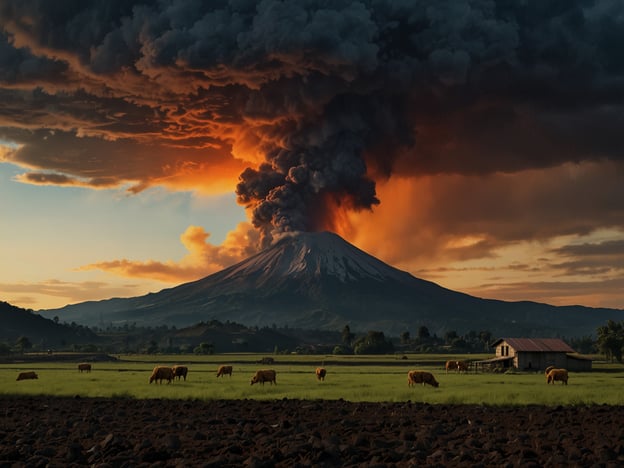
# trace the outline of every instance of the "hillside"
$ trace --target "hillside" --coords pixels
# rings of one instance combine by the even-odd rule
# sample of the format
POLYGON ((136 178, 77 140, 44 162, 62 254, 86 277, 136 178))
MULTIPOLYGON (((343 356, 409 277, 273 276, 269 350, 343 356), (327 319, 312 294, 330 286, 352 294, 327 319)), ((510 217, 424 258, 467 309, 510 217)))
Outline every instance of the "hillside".
POLYGON ((447 289, 392 267, 350 244, 332 232, 317 233, 297 233, 283 238, 270 247, 237 264, 199 280, 139 297, 80 303, 53 310, 40 311, 46 317, 60 316, 63 321, 74 321, 88 326, 129 323, 183 327, 212 320, 233 321, 249 326, 285 326, 304 329, 339 330, 347 324, 355 331, 379 330, 395 337, 405 331, 415 332, 422 324, 439 335, 452 329, 462 334, 470 330, 489 330, 497 336, 581 336, 594 334, 597 327, 605 323, 607 319, 624 320, 624 310, 590 308, 578 306, 557 307, 533 302, 509 302, 479 298, 447 289))
POLYGON ((13 346, 17 339, 23 336, 27 338, 33 346, 43 349, 59 347, 65 347, 72 344, 90 344, 99 342, 99 338, 86 327, 78 325, 73 326, 55 322, 40 315, 19 307, 0 301, 0 342, 13 346))

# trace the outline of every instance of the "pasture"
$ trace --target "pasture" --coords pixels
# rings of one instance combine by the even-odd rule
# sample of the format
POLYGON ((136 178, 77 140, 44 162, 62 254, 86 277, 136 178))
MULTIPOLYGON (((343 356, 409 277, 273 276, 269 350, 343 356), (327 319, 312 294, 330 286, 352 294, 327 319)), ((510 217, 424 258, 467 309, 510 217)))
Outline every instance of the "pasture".
MULTIPOLYGON (((258 364, 261 355, 245 354, 225 354, 207 356, 148 356, 142 355, 122 356, 116 362, 95 362, 91 373, 78 372, 77 362, 64 361, 11 363, 0 364, 0 397, 11 395, 51 395, 77 397, 108 397, 186 399, 190 400, 237 399, 289 399, 365 401, 374 402, 403 402, 408 401, 435 404, 520 405, 585 405, 596 404, 623 405, 624 368, 620 365, 609 365, 595 361, 593 373, 570 373, 569 385, 547 385, 544 373, 509 372, 500 374, 488 373, 445 373, 443 362, 449 356, 411 355, 405 361, 393 356, 275 356, 275 364, 258 364), (170 384, 147 383, 154 365, 186 364, 189 369, 187 380, 178 380, 170 384), (440 384, 439 388, 418 385, 410 388, 407 383, 407 371, 414 369, 431 371, 440 384), (277 371, 277 385, 263 384, 250 385, 250 380, 256 369, 271 368, 277 371), (19 371, 37 371, 38 380, 15 381, 19 371), (216 377, 217 367, 222 364, 232 364, 233 376, 216 377), (327 369, 326 381, 317 381, 314 369, 321 364, 327 369)), ((452 356, 458 359, 481 358, 481 356, 452 356)))

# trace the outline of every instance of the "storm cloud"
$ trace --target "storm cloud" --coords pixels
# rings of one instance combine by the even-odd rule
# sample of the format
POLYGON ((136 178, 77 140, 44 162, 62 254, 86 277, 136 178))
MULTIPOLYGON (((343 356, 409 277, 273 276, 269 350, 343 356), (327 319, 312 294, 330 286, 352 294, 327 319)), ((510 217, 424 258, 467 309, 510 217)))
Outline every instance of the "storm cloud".
POLYGON ((226 177, 266 240, 283 231, 333 229, 335 210, 353 211, 368 210, 380 203, 375 184, 391 177, 436 174, 479 175, 556 167, 568 162, 622 160, 624 105, 624 3, 617 1, 528 2, 471 0, 457 1, 240 1, 84 1, 46 2, 3 0, 0 4, 0 138, 20 146, 2 157, 34 172, 21 177, 25 182, 111 186, 129 184, 134 192, 159 183, 192 190, 226 177), (113 151, 98 151, 89 159, 80 149, 100 141, 113 151), (33 151, 44 144, 44 137, 54 142, 47 152, 33 151))

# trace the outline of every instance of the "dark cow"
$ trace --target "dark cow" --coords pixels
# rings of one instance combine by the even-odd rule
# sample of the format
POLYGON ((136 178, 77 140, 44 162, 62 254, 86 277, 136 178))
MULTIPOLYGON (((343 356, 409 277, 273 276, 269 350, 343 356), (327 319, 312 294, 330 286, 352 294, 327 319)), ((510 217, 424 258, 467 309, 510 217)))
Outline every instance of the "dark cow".
POLYGON ((324 381, 326 374, 326 369, 324 368, 316 368, 316 370, 315 372, 318 380, 324 381))
POLYGON ((33 371, 29 371, 25 372, 22 372, 18 375, 16 380, 18 381, 23 380, 34 379, 38 379, 38 375, 33 371))
POLYGON ((78 369, 80 373, 85 372, 91 372, 92 367, 90 363, 79 363, 78 365, 78 369))
POLYGON ((550 370, 547 376, 547 384, 553 383, 553 386, 556 381, 561 381, 563 385, 568 385, 568 371, 565 369, 557 369, 555 368, 550 370))
POLYGON ((232 373, 233 369, 231 365, 220 365, 218 369, 216 377, 217 376, 218 377, 226 375, 232 376, 232 373))
POLYGON ((158 366, 154 368, 152 373, 149 379, 149 383, 157 381, 161 384, 163 380, 167 380, 168 384, 172 382, 174 378, 172 367, 158 366))
POLYGON ((423 385, 428 384, 432 386, 437 388, 439 385, 432 373, 425 371, 412 370, 408 372, 408 386, 412 386, 419 383, 423 385))
POLYGON ((263 370, 258 370, 252 378, 251 381, 251 385, 256 383, 260 383, 264 385, 264 383, 268 381, 272 384, 276 384, 276 374, 275 370, 269 369, 265 369, 263 370))
POLYGON ((187 366, 179 365, 175 365, 172 367, 172 371, 175 379, 176 378, 176 376, 179 381, 181 377, 183 377, 185 381, 188 373, 188 368, 187 366))
POLYGON ((468 369, 468 363, 464 361, 452 360, 446 361, 445 368, 447 374, 449 370, 454 370, 457 372, 466 372, 468 369))

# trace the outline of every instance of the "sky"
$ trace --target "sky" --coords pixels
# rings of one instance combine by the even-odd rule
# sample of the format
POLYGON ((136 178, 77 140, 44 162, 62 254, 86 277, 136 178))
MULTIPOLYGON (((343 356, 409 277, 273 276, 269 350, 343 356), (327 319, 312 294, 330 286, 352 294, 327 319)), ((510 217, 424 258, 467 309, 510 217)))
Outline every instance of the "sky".
POLYGON ((237 0, 193 1, 68 0, 57 2, 0 0, 0 300, 36 311, 84 301, 137 296, 201 278, 254 254, 285 232, 330 230, 385 262, 448 288, 481 297, 514 301, 529 300, 561 305, 624 308, 624 5, 620 0, 512 1, 463 0, 261 1, 237 0))

